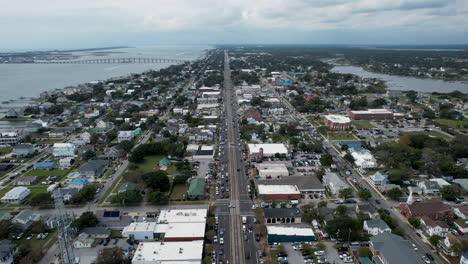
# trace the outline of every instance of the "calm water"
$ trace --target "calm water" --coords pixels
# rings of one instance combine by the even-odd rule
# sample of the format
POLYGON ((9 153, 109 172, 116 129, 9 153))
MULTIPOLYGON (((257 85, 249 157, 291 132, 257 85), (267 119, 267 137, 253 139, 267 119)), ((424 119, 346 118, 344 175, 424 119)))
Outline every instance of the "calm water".
MULTIPOLYGON (((159 63, 157 64, 60 64, 0 64, 0 101, 12 99, 16 99, 20 97, 32 97, 37 96, 43 91, 74 85, 97 80, 103 80, 114 77, 125 76, 132 73, 139 73, 151 69, 158 69, 172 65, 169 63, 159 63)), ((101 50, 97 51, 81 52, 72 53, 81 56, 80 59, 136 57, 184 59, 195 59, 203 56, 206 50, 211 48, 211 46, 150 46, 144 47, 117 49, 105 51, 101 50), (104 55, 100 52, 108 52, 104 55)))
POLYGON ((396 76, 392 75, 382 74, 365 71, 363 68, 355 66, 335 66, 332 70, 333 72, 342 73, 348 73, 356 75, 361 77, 368 78, 375 78, 385 80, 387 85, 389 89, 396 90, 413 90, 421 92, 451 92, 456 90, 460 91, 464 93, 468 93, 468 82, 449 82, 440 80, 426 79, 421 79, 409 77, 396 76))

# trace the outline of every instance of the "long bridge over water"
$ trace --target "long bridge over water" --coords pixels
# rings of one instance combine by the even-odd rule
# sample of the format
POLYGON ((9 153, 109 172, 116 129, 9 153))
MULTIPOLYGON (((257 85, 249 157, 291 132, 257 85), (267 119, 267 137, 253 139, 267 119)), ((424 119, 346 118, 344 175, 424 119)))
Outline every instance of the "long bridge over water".
POLYGON ((76 60, 50 61, 41 61, 19 62, 2 62, 2 64, 128 64, 126 63, 133 64, 138 63, 142 64, 161 63, 183 63, 191 60, 174 59, 168 58, 112 58, 106 59, 102 59, 98 59, 76 60))

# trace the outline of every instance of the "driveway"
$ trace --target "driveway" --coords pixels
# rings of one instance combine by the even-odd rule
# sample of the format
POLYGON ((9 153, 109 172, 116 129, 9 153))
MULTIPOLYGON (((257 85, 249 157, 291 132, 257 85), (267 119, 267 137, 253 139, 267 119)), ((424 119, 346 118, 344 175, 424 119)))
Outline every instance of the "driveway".
POLYGON ((340 258, 339 259, 338 253, 335 247, 335 243, 333 242, 322 242, 326 247, 325 251, 326 253, 326 258, 330 264, 339 264, 343 263, 340 258))

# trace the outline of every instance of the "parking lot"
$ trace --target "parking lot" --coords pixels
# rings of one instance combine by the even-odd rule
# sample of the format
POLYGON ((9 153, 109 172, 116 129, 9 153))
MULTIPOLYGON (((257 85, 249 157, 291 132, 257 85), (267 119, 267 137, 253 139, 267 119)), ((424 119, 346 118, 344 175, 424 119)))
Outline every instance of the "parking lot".
POLYGON ((117 240, 117 244, 114 244, 114 239, 111 239, 109 244, 107 246, 101 245, 98 244, 99 238, 95 243, 97 244, 93 247, 89 248, 75 248, 74 250, 75 256, 80 258, 80 264, 91 264, 96 258, 100 249, 106 248, 119 247, 123 250, 124 250, 124 254, 125 254, 133 249, 133 246, 131 246, 124 240, 126 239, 119 239, 117 240))

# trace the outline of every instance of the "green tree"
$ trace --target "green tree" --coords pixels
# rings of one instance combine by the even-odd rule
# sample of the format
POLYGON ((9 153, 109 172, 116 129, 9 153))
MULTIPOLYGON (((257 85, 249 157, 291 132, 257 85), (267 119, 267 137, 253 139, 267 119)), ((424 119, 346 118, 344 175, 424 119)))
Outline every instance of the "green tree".
POLYGON ((77 194, 73 195, 70 199, 70 203, 74 204, 78 204, 87 202, 93 200, 96 193, 97 188, 96 187, 93 183, 92 185, 88 185, 83 187, 77 194))
POLYGON ((318 204, 318 208, 323 208, 327 207, 327 201, 320 201, 318 204))
POLYGON ((408 91, 407 91, 406 95, 411 102, 414 103, 415 103, 415 102, 417 98, 418 93, 416 91, 412 90, 408 91))
POLYGON ((387 192, 387 196, 394 200, 397 200, 402 197, 403 193, 400 189, 395 187, 395 188, 392 189, 387 192))
POLYGON ((339 197, 345 200, 346 200, 352 197, 353 193, 352 189, 350 188, 345 188, 339 191, 339 197))
POLYGON ((420 220, 418 218, 414 217, 410 217, 409 219, 408 217, 408 222, 415 228, 419 228, 421 224, 420 220))
POLYGON ((142 177, 144 181, 149 188, 163 192, 165 192, 169 191, 170 187, 170 182, 166 172, 165 171, 157 170, 159 171, 155 171, 147 173, 142 175, 142 177))
POLYGON ((111 198, 112 203, 117 203, 121 205, 131 204, 136 203, 138 203, 142 201, 142 195, 141 195, 139 190, 127 190, 129 191, 122 192, 115 195, 111 198))
POLYGON ((437 246, 438 242, 442 239, 442 237, 438 235, 433 235, 429 237, 430 244, 431 243, 433 246, 437 246))
POLYGON ((443 186, 440 190, 440 192, 443 198, 449 201, 454 201, 460 194, 458 190, 454 187, 450 185, 448 186, 443 186))
POLYGON ((362 226, 361 222, 350 217, 346 215, 340 216, 342 217, 337 217, 331 221, 327 221, 325 228, 326 232, 334 238, 344 241, 348 241, 348 237, 349 235, 349 240, 353 241, 360 240, 362 235, 362 226))
POLYGON ((31 231, 31 232, 36 233, 43 233, 47 231, 48 229, 47 225, 41 220, 40 220, 33 222, 30 227, 31 231))
POLYGON ((31 206, 43 206, 48 204, 52 204, 53 202, 52 198, 50 193, 46 192, 47 193, 37 193, 33 195, 32 195, 30 203, 31 206))
POLYGON ((371 192, 370 191, 365 189, 361 189, 358 194, 359 198, 365 201, 368 201, 372 196, 371 192))
POLYGON ((162 192, 158 191, 153 191, 155 192, 150 193, 148 199, 151 203, 159 204, 166 203, 168 200, 168 198, 166 194, 162 192))
POLYGON ((348 151, 344 156, 343 158, 348 161, 352 164, 354 164, 355 160, 353 156, 348 151))
POLYGON ((123 251, 118 247, 113 247, 111 248, 104 248, 100 249, 97 258, 94 263, 95 264, 124 264, 129 262, 124 258, 123 251))
POLYGON ((340 216, 346 215, 348 209, 347 207, 343 205, 339 205, 335 210, 336 214, 340 216))
POLYGON ((0 239, 9 239, 9 237, 14 228, 14 224, 9 220, 0 220, 0 239))
POLYGON ((88 212, 83 212, 81 216, 73 221, 70 226, 75 228, 79 230, 81 230, 86 227, 95 227, 97 224, 97 218, 93 212, 87 211, 88 212))
POLYGON ((333 162, 333 158, 331 154, 327 153, 323 155, 322 155, 320 159, 320 162, 322 166, 330 166, 333 162))

